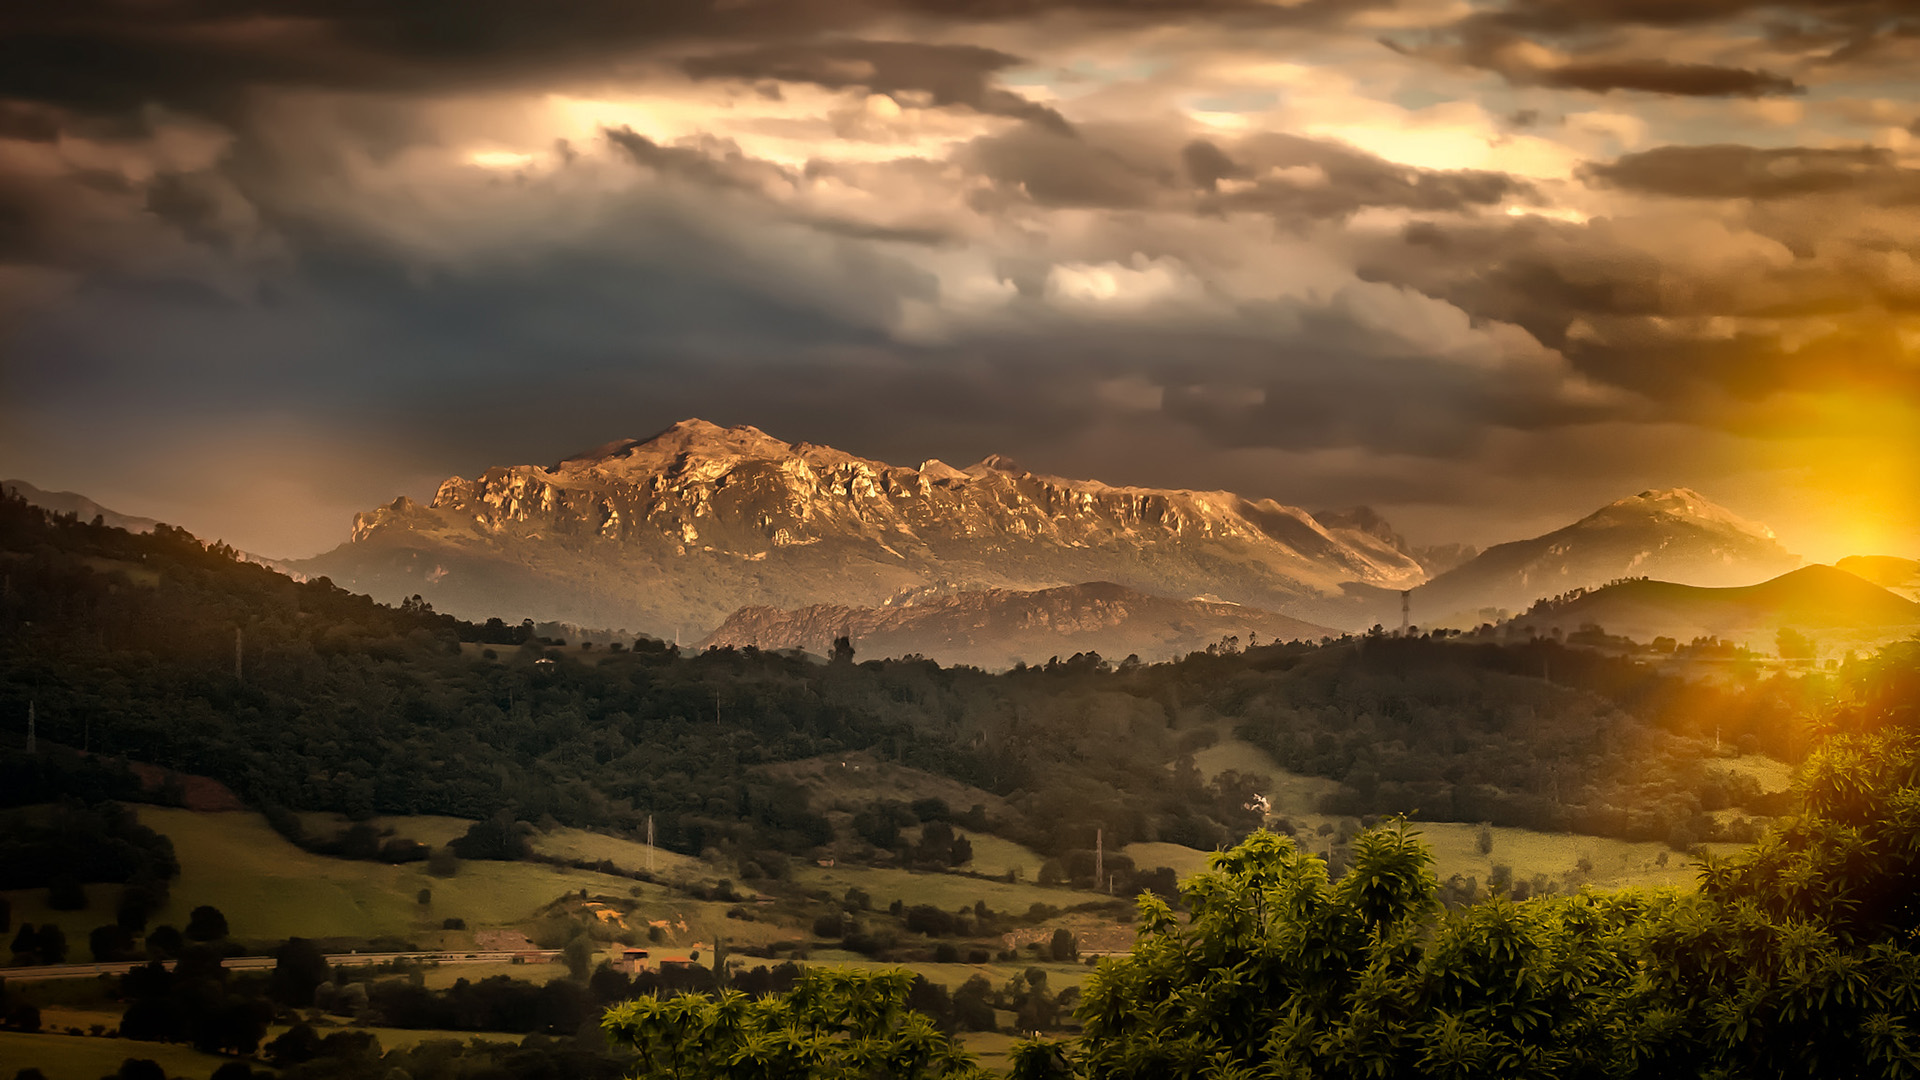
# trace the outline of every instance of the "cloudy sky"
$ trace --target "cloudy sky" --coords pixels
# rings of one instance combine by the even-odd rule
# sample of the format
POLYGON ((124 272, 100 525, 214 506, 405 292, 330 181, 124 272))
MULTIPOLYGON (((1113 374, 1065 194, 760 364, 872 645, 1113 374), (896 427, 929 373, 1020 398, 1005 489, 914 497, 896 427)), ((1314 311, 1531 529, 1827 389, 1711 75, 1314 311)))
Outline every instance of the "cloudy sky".
POLYGON ((344 541, 352 512, 497 464, 540 462, 693 415, 906 464, 1006 453, 1034 470, 1136 484, 1229 489, 1315 508, 1371 502, 1418 542, 1491 542, 1537 533, 1643 487, 1687 485, 1775 528, 1806 555, 1920 554, 1920 25, 1908 0, 587 0, 64 0, 0 13, 0 473, 166 519, 268 555, 305 555, 344 541))

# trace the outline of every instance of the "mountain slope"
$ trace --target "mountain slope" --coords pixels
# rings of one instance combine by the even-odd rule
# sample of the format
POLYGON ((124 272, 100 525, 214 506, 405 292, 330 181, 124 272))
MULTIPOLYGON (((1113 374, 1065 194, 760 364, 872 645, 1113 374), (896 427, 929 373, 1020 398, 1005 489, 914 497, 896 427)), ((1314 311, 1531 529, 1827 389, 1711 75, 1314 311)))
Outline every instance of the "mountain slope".
POLYGON ((1781 628, 1816 632, 1851 645, 1866 645, 1896 638, 1920 627, 1920 605, 1831 565, 1806 566, 1757 585, 1731 588, 1704 588, 1652 580, 1623 581, 1567 600, 1544 602, 1514 621, 1515 626, 1545 634, 1557 628, 1568 633, 1586 625, 1598 625, 1607 632, 1646 642, 1663 635, 1684 643, 1705 635, 1742 643, 1772 653, 1774 636, 1781 628))
POLYGON ((1358 545, 1331 532, 1301 509, 1226 493, 1120 487, 1033 474, 995 456, 963 471, 933 460, 916 469, 870 461, 827 447, 785 443, 751 427, 725 428, 691 419, 646 440, 621 440, 546 467, 516 466, 445 481, 428 507, 404 498, 358 517, 348 545, 290 567, 386 598, 420 594, 441 608, 477 617, 503 612, 671 635, 714 627, 741 606, 876 605, 898 591, 945 581, 967 589, 1029 590, 1106 579, 1139 591, 1174 596, 1209 594, 1268 610, 1338 593, 1343 581, 1401 588, 1425 579, 1416 560, 1381 543, 1358 545))
MULTIPOLYGON (((1536 538, 1497 545, 1412 591, 1412 621, 1417 625, 1470 625, 1497 620, 1497 611, 1523 612, 1538 600, 1578 589, 1593 589, 1624 578, 1645 577, 1701 587, 1737 587, 1764 581, 1800 566, 1802 560, 1781 546, 1767 527, 1744 520, 1687 488, 1646 491, 1617 501, 1565 527, 1536 538)), ((1398 623, 1398 596, 1374 599, 1370 609, 1379 621, 1398 623)))
POLYGON ((98 516, 108 526, 136 533, 150 532, 159 523, 153 519, 121 514, 102 506, 85 496, 72 492, 48 492, 18 479, 0 480, 0 492, 17 495, 30 504, 58 514, 72 513, 82 521, 91 521, 98 516))
POLYGON ((992 669, 1094 651, 1113 661, 1135 653, 1148 663, 1197 651, 1232 635, 1251 645, 1256 637, 1267 642, 1335 636, 1339 631, 1269 612, 1233 604, 1149 596, 1107 581, 1034 591, 988 590, 953 592, 903 604, 861 608, 820 604, 792 611, 752 606, 736 612, 700 646, 756 646, 763 649, 798 648, 825 654, 837 636, 849 635, 862 658, 917 654, 948 664, 960 663, 992 669))

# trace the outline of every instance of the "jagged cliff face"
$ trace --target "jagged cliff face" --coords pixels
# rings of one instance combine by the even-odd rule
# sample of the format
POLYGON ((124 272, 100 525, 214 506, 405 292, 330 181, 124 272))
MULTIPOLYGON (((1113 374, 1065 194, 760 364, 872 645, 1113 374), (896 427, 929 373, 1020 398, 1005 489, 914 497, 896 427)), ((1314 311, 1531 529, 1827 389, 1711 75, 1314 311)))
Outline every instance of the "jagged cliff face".
POLYGON ((1321 637, 1338 631, 1269 612, 1233 604, 1150 596, 1104 581, 1037 591, 983 590, 917 595, 878 607, 818 605, 792 610, 758 606, 740 609, 700 645, 797 648, 825 655, 838 636, 850 636, 859 657, 921 655, 945 664, 964 663, 993 670, 1091 651, 1116 662, 1133 653, 1148 662, 1181 656, 1234 638, 1238 646, 1321 637))
POLYGON ((962 470, 932 460, 915 469, 862 459, 828 447, 784 443, 750 427, 726 428, 686 421, 652 438, 612 443, 547 468, 517 465, 443 483, 428 507, 403 499, 357 517, 351 543, 295 567, 386 598, 420 593, 443 609, 470 616, 525 615, 693 638, 741 606, 876 605, 894 593, 943 581, 965 588, 1035 589, 1099 579, 1166 596, 1200 595, 1271 609, 1337 593, 1343 581, 1400 589, 1425 579, 1417 560, 1389 545, 1338 535, 1300 509, 1225 493, 1126 488, 1031 474, 998 457, 962 470))

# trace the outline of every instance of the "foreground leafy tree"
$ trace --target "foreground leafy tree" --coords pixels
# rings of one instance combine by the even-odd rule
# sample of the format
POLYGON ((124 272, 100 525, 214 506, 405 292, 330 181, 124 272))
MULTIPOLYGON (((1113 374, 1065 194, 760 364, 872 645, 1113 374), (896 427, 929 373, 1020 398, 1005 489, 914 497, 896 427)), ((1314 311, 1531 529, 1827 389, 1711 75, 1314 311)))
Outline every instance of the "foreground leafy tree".
POLYGON ((970 1057, 924 1015, 906 1007, 913 976, 905 970, 874 972, 826 969, 810 971, 790 993, 755 1000, 737 991, 722 991, 716 996, 644 997, 613 1007, 602 1024, 611 1044, 633 1050, 638 1058, 637 1078, 697 1078, 701 1080, 780 1080, 883 1077, 893 1080, 958 1080, 984 1076, 970 1057))
POLYGON ((1831 736, 1803 770, 1800 811, 1739 858, 1706 861, 1697 896, 1627 891, 1516 903, 1500 898, 1450 914, 1436 909, 1429 854, 1403 821, 1358 837, 1349 872, 1334 883, 1322 861, 1276 836, 1258 832, 1184 886, 1193 919, 1183 927, 1163 901, 1143 896, 1141 937, 1132 957, 1103 963, 1089 979, 1079 1014, 1085 1029, 1074 1064, 1086 1077, 1791 1077, 1920 1076, 1920 682, 1920 642, 1892 648, 1859 674, 1855 698, 1826 718, 1831 736))

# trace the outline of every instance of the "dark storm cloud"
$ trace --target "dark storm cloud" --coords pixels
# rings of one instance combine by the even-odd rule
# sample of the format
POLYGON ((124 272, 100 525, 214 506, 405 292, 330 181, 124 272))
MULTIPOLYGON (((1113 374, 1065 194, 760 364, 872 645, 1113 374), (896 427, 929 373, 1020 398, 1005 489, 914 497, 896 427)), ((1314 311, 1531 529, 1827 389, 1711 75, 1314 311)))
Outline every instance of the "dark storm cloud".
POLYGON ((1677 96, 1753 98, 1804 92, 1802 88, 1791 79, 1767 71, 1642 59, 1621 61, 1593 61, 1570 63, 1543 71, 1529 80, 1540 86, 1598 92, 1629 90, 1677 96))
POLYGON ((1604 93, 1621 90, 1676 96, 1753 98, 1801 93, 1804 89, 1792 75, 1760 68, 1641 55, 1620 55, 1623 31, 1645 29, 1692 36, 1706 48, 1752 34, 1773 50, 1800 56, 1811 69, 1903 62, 1895 44, 1920 41, 1920 16, 1906 0, 1509 0, 1497 6, 1477 10, 1448 26, 1416 35, 1417 43, 1390 38, 1384 43, 1398 50, 1497 72, 1514 84, 1604 93), (1528 56, 1524 46, 1549 45, 1571 55, 1561 63, 1542 64, 1528 56))
POLYGON ((1658 58, 1593 57, 1543 66, 1520 48, 1532 42, 1526 36, 1470 18, 1465 22, 1436 36, 1437 40, 1419 47, 1384 38, 1385 46, 1409 56, 1425 56, 1497 72, 1511 84, 1604 93, 1620 90, 1689 97, 1754 98, 1802 93, 1805 89, 1789 77, 1767 71, 1710 64, 1677 62, 1658 58))
POLYGON ((1184 163, 1191 179, 1209 193, 1201 205, 1208 211, 1252 210, 1288 220, 1306 222, 1345 217, 1368 207, 1390 207, 1424 211, 1453 212, 1494 205, 1531 193, 1532 186, 1505 173, 1476 170, 1429 170, 1400 165, 1338 142, 1267 132, 1236 142, 1231 155, 1209 141, 1197 140, 1183 150, 1184 163), (1227 189, 1221 181, 1241 181, 1227 189))
POLYGON ((746 156, 736 146, 713 141, 707 146, 664 146, 623 126, 605 130, 607 140, 636 163, 694 181, 719 187, 760 190, 769 182, 791 183, 794 173, 772 163, 746 156))
POLYGON ((1177 179, 1176 162, 1153 133, 1109 126, 1083 129, 1076 137, 1036 126, 1030 126, 975 139, 955 156, 964 165, 996 182, 1003 190, 1046 207, 1136 208, 1147 206, 1175 189, 1177 179))
POLYGON ((1920 170, 1900 167, 1891 151, 1873 147, 1843 148, 1763 148, 1720 144, 1699 146, 1667 146, 1624 156, 1612 162, 1592 164, 1584 171, 1590 180, 1629 191, 1688 198, 1777 200, 1826 195, 1850 195, 1887 205, 1920 204, 1920 170))
POLYGON ((1268 215, 1284 224, 1307 225, 1345 218, 1363 209, 1381 207, 1444 212, 1496 205, 1532 192, 1530 184, 1504 173, 1475 170, 1432 170, 1400 165, 1337 141, 1274 133, 1254 135, 1223 145, 1205 139, 1176 143, 1164 129, 1147 125, 1088 124, 1071 136, 1029 126, 974 139, 955 159, 995 182, 1000 200, 976 199, 976 208, 992 209, 1009 201, 1028 201, 1042 206, 1113 209, 1170 208, 1212 214, 1247 211, 1268 215))
MULTIPOLYGON (((902 16, 958 24, 1014 21, 1073 11, 1123 24, 1188 24, 1197 19, 1270 27, 1330 25, 1361 11, 1391 6, 1391 0, 1312 0, 1282 7, 1257 0, 789 0, 741 3, 736 0, 384 0, 185 0, 131 7, 117 0, 63 0, 59 3, 9 5, 0 16, 0 99, 63 104, 87 113, 122 114, 152 104, 230 118, 248 88, 270 86, 397 92, 498 86, 561 74, 590 77, 614 76, 637 52, 723 42, 774 43, 853 33, 878 21, 902 16)), ((921 56, 936 65, 926 89, 988 112, 1058 122, 1058 116, 1005 90, 969 89, 964 49, 942 58, 932 45, 921 56)), ((803 78, 832 77, 782 45, 765 44, 764 50, 713 57, 710 75, 756 64, 783 63, 803 78)), ((907 50, 894 50, 875 62, 904 87, 915 84, 907 50)))
POLYGON ((1757 401, 1784 390, 1850 388, 1920 394, 1920 372, 1896 359, 1908 353, 1894 323, 1901 315, 1920 312, 1920 282, 1910 270, 1920 250, 1911 233, 1912 207, 1889 212, 1861 201, 1903 191, 1910 181, 1872 152, 1784 152, 1710 146, 1647 152, 1593 168, 1595 177, 1639 191, 1714 200, 1767 200, 1728 218, 1599 218, 1585 225, 1534 218, 1409 227, 1396 242, 1383 242, 1360 258, 1361 277, 1408 286, 1483 318, 1515 323, 1566 356, 1578 370, 1606 384, 1632 389, 1675 418, 1704 419, 1724 397, 1757 401))
POLYGON ((892 95, 921 91, 939 106, 962 105, 981 113, 1031 121, 1064 133, 1072 129, 1058 112, 991 83, 992 74, 1020 62, 1019 58, 996 50, 967 45, 943 45, 912 42, 850 40, 821 43, 778 43, 750 50, 688 59, 682 65, 692 77, 807 82, 833 89, 856 87, 892 95))

